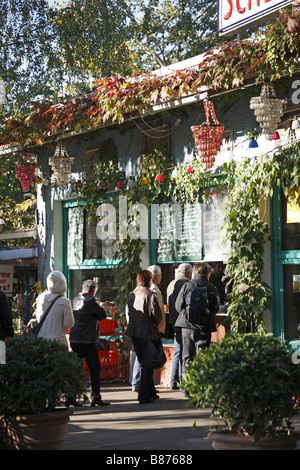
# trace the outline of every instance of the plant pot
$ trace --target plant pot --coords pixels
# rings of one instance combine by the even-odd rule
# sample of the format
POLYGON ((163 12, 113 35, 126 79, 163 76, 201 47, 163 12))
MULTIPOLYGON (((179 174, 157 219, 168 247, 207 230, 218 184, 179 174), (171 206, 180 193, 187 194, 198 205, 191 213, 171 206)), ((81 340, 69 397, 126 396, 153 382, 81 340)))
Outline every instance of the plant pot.
POLYGON ((2 418, 2 425, 7 435, 9 442, 18 450, 63 450, 64 442, 70 415, 74 412, 70 409, 57 409, 52 412, 40 414, 25 415, 8 418, 2 418))
POLYGON ((263 437, 257 442, 253 443, 253 437, 249 436, 243 436, 236 433, 232 433, 227 430, 219 432, 213 432, 208 435, 208 438, 212 440, 212 445, 215 450, 293 450, 297 447, 297 442, 300 438, 300 435, 296 433, 292 433, 288 436, 286 433, 279 435, 274 438, 270 437, 263 437))

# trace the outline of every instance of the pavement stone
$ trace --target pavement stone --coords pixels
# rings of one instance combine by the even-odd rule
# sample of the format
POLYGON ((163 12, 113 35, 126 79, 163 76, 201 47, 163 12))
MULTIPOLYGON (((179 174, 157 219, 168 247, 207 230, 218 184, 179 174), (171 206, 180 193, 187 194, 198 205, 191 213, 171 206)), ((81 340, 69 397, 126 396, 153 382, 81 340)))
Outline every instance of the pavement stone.
MULTIPOLYGON (((104 383, 101 387, 102 400, 111 402, 110 406, 102 407, 90 407, 89 404, 75 408, 68 425, 64 450, 101 450, 106 459, 127 454, 138 455, 143 451, 154 457, 163 450, 162 454, 182 455, 182 464, 189 454, 203 450, 213 450, 211 442, 207 437, 209 430, 224 425, 222 419, 212 418, 210 408, 200 409, 190 406, 186 406, 187 400, 180 390, 171 390, 161 386, 156 387, 160 398, 153 403, 140 405, 137 400, 137 393, 132 391, 129 384, 115 383, 104 383)), ((298 413, 293 422, 294 428, 300 433, 300 416, 298 413)), ((300 441, 296 449, 300 450, 300 441)), ((115 464, 119 462, 110 462, 115 464)))

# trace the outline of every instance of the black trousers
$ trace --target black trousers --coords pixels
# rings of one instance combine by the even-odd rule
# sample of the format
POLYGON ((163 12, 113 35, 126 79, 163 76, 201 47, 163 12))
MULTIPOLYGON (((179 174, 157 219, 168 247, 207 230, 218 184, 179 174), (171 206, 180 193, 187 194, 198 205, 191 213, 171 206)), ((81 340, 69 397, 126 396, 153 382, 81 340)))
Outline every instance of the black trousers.
POLYGON ((97 396, 101 397, 100 392, 100 363, 97 349, 95 344, 91 344, 79 343, 71 342, 70 344, 72 349, 80 358, 84 359, 88 367, 90 372, 91 392, 91 399, 93 399, 97 396))
POLYGON ((186 367, 187 363, 193 360, 195 354, 198 354, 199 350, 207 348, 210 344, 211 335, 205 336, 198 330, 190 329, 186 328, 182 328, 182 374, 186 374, 186 367))
POLYGON ((139 386, 138 399, 141 402, 146 401, 156 396, 156 392, 153 380, 153 369, 148 368, 145 364, 147 345, 147 340, 142 338, 131 337, 132 341, 138 360, 141 365, 141 378, 139 386))

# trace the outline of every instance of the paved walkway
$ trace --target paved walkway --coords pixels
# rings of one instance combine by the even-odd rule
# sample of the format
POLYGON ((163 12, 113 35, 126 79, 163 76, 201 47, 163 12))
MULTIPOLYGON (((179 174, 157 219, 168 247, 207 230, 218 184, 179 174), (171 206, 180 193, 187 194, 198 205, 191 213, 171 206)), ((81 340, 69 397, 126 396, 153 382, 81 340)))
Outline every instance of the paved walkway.
MULTIPOLYGON (((218 425, 223 425, 223 421, 219 419, 212 419, 210 415, 211 409, 197 409, 193 406, 185 407, 186 400, 180 390, 171 390, 161 387, 156 387, 161 399, 149 404, 139 404, 137 400, 137 394, 131 391, 131 386, 122 384, 104 384, 101 389, 102 399, 112 404, 106 407, 97 407, 91 408, 89 404, 74 408, 67 431, 67 437, 65 443, 65 450, 140 451, 170 451, 187 456, 189 451, 202 450, 212 450, 211 441, 206 437, 210 427, 214 429, 218 425)), ((294 426, 300 433, 300 414, 294 421, 294 426)), ((105 452, 104 455, 115 455, 115 453, 105 452)))

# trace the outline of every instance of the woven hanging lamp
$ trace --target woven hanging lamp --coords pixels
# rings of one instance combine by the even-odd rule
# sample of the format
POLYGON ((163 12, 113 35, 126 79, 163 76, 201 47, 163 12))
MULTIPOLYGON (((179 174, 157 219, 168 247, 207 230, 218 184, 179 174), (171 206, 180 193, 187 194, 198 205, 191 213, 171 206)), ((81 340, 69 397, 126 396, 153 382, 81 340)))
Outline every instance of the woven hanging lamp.
POLYGON ((19 180, 22 187, 23 192, 29 192, 31 184, 34 178, 35 172, 37 167, 36 162, 31 154, 27 152, 22 152, 21 157, 15 166, 15 171, 16 175, 19 180))
POLYGON ((52 169, 51 182, 53 186, 59 186, 64 187, 68 184, 71 172, 71 169, 74 161, 74 157, 70 157, 64 144, 63 143, 59 143, 56 148, 53 156, 49 158, 49 163, 52 169))
POLYGON ((275 89, 272 83, 266 81, 263 85, 261 91, 260 96, 251 98, 250 103, 250 109, 253 109, 256 120, 260 126, 262 130, 262 132, 268 140, 272 140, 272 136, 275 132, 277 128, 283 114, 283 109, 287 102, 287 99, 280 99, 276 97, 275 89))
POLYGON ((199 126, 192 126, 191 129, 195 142, 195 150, 198 157, 202 159, 202 162, 206 164, 206 168, 212 168, 214 161, 222 141, 222 137, 224 129, 224 125, 220 123, 217 119, 215 112, 213 103, 211 101, 205 100, 204 105, 206 121, 199 126), (210 123, 210 114, 214 123, 212 124, 210 123))

